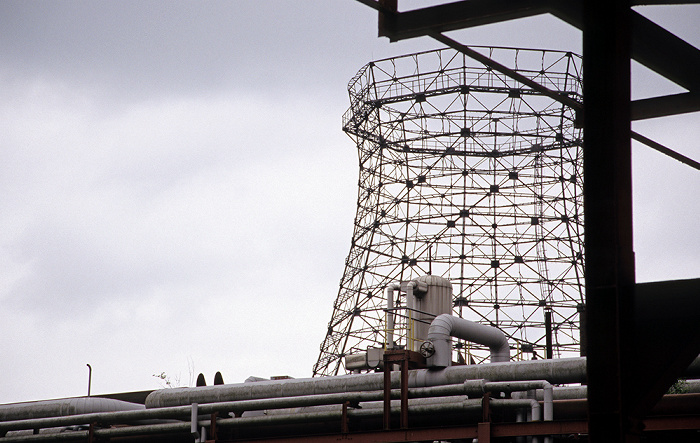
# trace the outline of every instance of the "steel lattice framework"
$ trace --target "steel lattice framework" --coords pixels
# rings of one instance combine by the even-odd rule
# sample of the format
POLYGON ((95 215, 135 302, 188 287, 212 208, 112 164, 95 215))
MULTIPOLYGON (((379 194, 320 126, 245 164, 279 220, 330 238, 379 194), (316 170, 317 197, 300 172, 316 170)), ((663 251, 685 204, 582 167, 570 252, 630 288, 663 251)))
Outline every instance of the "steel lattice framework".
MULTIPOLYGON (((344 129, 356 142, 359 152, 359 191, 352 243, 329 325, 313 375, 333 375, 342 370, 342 356, 385 345, 385 286, 429 273, 450 279, 454 289, 454 313, 464 318, 500 327, 523 358, 564 355, 579 351, 579 321, 583 300, 582 138, 574 110, 449 48, 372 62, 363 67, 349 83, 351 106, 343 120, 344 129)), ((475 47, 479 52, 554 91, 581 102, 580 58, 570 52, 475 47)), ((487 355, 481 349, 459 342, 455 344, 464 359, 479 361, 487 355)), ((400 294, 396 306, 406 306, 400 294)), ((405 336, 396 345, 406 346, 405 336)))

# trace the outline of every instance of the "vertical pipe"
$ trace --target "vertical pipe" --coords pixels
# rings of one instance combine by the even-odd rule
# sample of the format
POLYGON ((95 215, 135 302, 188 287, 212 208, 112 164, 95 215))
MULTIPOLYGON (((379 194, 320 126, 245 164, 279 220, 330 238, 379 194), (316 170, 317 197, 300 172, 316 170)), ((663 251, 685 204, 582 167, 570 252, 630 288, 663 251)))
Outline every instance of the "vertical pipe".
POLYGON ((87 396, 90 397, 91 393, 91 384, 92 368, 90 364, 87 364, 87 366, 89 370, 88 383, 88 387, 87 396))
POLYGON ((198 403, 192 403, 191 408, 191 426, 190 431, 192 436, 195 440, 199 439, 200 435, 198 428, 198 403))
POLYGON ((585 304, 581 303, 577 305, 577 311, 579 315, 579 324, 580 346, 580 356, 584 358, 587 354, 586 350, 587 346, 586 314, 585 304))
POLYGON ((406 286, 406 290, 407 322, 407 326, 406 349, 413 351, 415 351, 414 347, 413 314, 415 307, 414 303, 415 301, 413 294, 414 282, 409 282, 406 286))
POLYGON ((386 298, 387 296, 386 304, 387 308, 386 327, 387 329, 385 337, 385 350, 389 350, 394 348, 393 337, 394 327, 394 290, 399 289, 398 285, 392 284, 387 287, 386 292, 386 298))
POLYGON ((552 313, 550 309, 545 309, 545 322, 546 344, 546 359, 553 359, 552 334, 552 328, 551 319, 552 313))

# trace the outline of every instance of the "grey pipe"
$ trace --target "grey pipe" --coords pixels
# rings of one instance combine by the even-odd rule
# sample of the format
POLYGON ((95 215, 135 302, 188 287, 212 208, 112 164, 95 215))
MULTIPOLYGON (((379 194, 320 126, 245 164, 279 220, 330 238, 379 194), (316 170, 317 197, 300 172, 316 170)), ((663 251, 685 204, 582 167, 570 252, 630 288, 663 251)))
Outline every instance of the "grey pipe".
MULTIPOLYGON (((138 421, 164 419, 189 419, 191 415, 192 405, 105 413, 93 413, 60 417, 50 417, 0 422, 0 434, 12 430, 50 428, 85 424, 95 422, 106 424, 124 424, 133 423, 138 421)), ((379 391, 363 392, 339 393, 322 395, 248 400, 203 404, 198 406, 198 414, 209 414, 215 412, 234 412, 240 414, 246 411, 251 411, 278 408, 300 407, 330 404, 339 404, 345 401, 362 402, 383 400, 383 392, 379 391)), ((400 398, 400 392, 395 389, 392 393, 392 398, 400 398)))
MULTIPOLYGON (((217 426, 224 427, 243 427, 318 422, 341 419, 343 413, 339 411, 320 412, 282 415, 258 416, 254 417, 226 418, 217 420, 217 426)), ((189 433, 193 426, 188 422, 102 429, 94 429, 94 435, 98 438, 108 438, 141 435, 147 435, 169 433, 189 433)), ((409 406, 409 413, 415 415, 426 415, 452 412, 481 411, 481 399, 474 399, 444 404, 430 404, 409 406)), ((0 442, 51 441, 82 440, 87 439, 87 431, 75 431, 57 434, 45 434, 5 437, 0 442)), ((528 407, 533 408, 533 419, 538 413, 539 403, 533 400, 509 400, 493 399, 490 405, 496 409, 505 408, 519 408, 528 407)), ((383 412, 381 408, 350 409, 346 412, 349 418, 380 417, 383 412)), ((211 425, 211 420, 199 420, 195 425, 199 427, 207 427, 211 425)), ((391 407, 392 413, 400 413, 400 406, 391 407)))
MULTIPOLYGON (((347 401, 363 403, 363 407, 371 407, 374 401, 377 407, 383 407, 383 391, 361 392, 327 394, 310 396, 249 400, 173 407, 109 413, 95 413, 70 416, 0 422, 0 435, 13 430, 54 428, 98 422, 102 424, 117 424, 140 423, 157 419, 186 419, 199 414, 209 414, 215 412, 234 412, 240 416, 243 412, 275 409, 313 407, 332 404, 337 409, 342 402, 347 401)), ((419 399, 430 397, 429 402, 450 402, 455 400, 445 397, 458 395, 463 396, 480 397, 486 392, 510 392, 535 386, 542 386, 543 382, 487 382, 483 380, 468 380, 460 384, 408 389, 409 398, 414 399, 411 404, 421 404, 419 399)), ((400 399, 400 391, 396 389, 391 392, 392 399, 400 399)))
POLYGON ((553 388, 551 384, 545 380, 531 380, 527 381, 495 382, 485 383, 485 389, 494 392, 521 392, 536 389, 543 389, 544 419, 545 421, 549 421, 553 420, 553 388))
MULTIPOLYGON (((13 430, 54 428, 98 422, 104 424, 126 424, 159 419, 185 419, 190 418, 195 404, 191 405, 109 413, 95 413, 58 417, 50 417, 0 422, 0 435, 13 430)), ((361 391, 355 392, 293 397, 247 400, 197 405, 198 414, 209 414, 215 412, 233 412, 239 415, 246 411, 254 411, 271 409, 294 408, 324 405, 338 405, 345 401, 358 402, 366 402, 379 401, 383 399, 383 391, 361 391)), ((409 398, 442 397, 452 395, 482 395, 484 382, 480 380, 469 380, 463 384, 457 385, 409 389, 409 398)), ((400 391, 396 389, 391 392, 392 399, 400 399, 400 391)))
MULTIPOLYGON (((199 408, 202 414, 218 411, 229 411, 301 406, 316 404, 329 404, 345 400, 356 401, 377 400, 378 392, 362 392, 368 390, 381 391, 383 387, 383 374, 365 374, 312 379, 296 379, 194 388, 166 389, 152 393, 147 400, 148 407, 155 409, 97 413, 70 417, 54 417, 71 412, 38 412, 36 406, 64 401, 58 400, 1 405, 2 409, 16 412, 28 407, 32 413, 22 413, 21 416, 43 417, 35 420, 21 420, 14 422, 0 422, 0 431, 53 427, 89 423, 97 421, 108 423, 132 423, 139 420, 174 418, 185 418, 190 412, 190 405, 195 402, 213 404, 201 404, 199 408), (189 402, 190 397, 198 400, 189 402)), ((409 396, 448 395, 454 393, 462 393, 466 395, 480 395, 484 392, 483 379, 507 381, 541 379, 555 384, 578 383, 585 381, 585 358, 572 358, 568 359, 545 360, 450 367, 442 370, 414 370, 409 372, 409 396), (462 384, 461 388, 442 386, 462 384), (422 388, 435 386, 434 391, 422 388)), ((555 398, 570 397, 569 391, 573 391, 573 397, 585 398, 585 387, 556 388, 555 398)), ((686 371, 685 376, 693 377, 699 375, 700 361, 698 357, 686 371)), ((396 372, 392 377, 393 388, 399 387, 399 376, 396 372)), ((114 400, 91 397, 91 401, 126 403, 114 400)), ((64 399, 72 402, 83 399, 64 399)), ((129 404, 141 409, 141 405, 129 404)))
POLYGON ((146 408, 142 405, 113 399, 94 397, 80 397, 78 398, 72 398, 26 402, 0 405, 0 422, 35 418, 54 417, 101 412, 112 412, 119 411, 142 410, 146 408))
POLYGON ((414 327, 413 323, 414 319, 415 306, 415 302, 413 294, 413 291, 416 285, 416 281, 411 281, 407 283, 406 282, 405 286, 407 314, 406 337, 406 348, 412 351, 416 351, 415 346, 414 327))
POLYGON ((446 367, 451 365, 452 355, 451 337, 454 337, 478 343, 489 347, 491 353, 490 358, 492 363, 501 362, 508 362, 510 358, 510 350, 505 334, 497 328, 480 324, 447 314, 441 314, 434 319, 430 325, 426 342, 432 343, 434 354, 428 356, 426 364, 430 367, 446 367))
MULTIPOLYGON (((148 395, 145 403, 147 408, 157 408, 228 401, 326 394, 343 392, 376 391, 383 389, 383 373, 369 373, 317 378, 278 380, 189 388, 174 388, 155 391, 148 395)), ((553 384, 583 383, 586 378, 585 358, 569 358, 565 359, 537 360, 476 365, 454 366, 439 370, 422 369, 409 371, 409 387, 425 387, 452 384, 459 384, 471 379, 484 379, 496 381, 535 380, 546 380, 553 384)), ((399 388, 400 376, 399 372, 392 372, 392 388, 399 388)))

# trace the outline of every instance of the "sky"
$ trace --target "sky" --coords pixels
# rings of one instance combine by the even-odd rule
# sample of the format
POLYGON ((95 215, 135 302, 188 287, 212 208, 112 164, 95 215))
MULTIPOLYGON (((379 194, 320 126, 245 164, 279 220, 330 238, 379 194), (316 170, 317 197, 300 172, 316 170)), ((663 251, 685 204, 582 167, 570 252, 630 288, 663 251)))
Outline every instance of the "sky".
MULTIPOLYGON (((240 382, 251 375, 309 377, 330 318, 351 239, 358 179, 356 147, 341 129, 341 117, 349 105, 346 84, 361 67, 372 60, 441 47, 428 37, 393 43, 377 36, 375 11, 353 0, 313 1, 52 1, 0 1, 0 314, 0 403, 86 395, 89 363, 92 368, 92 394, 158 389, 166 383, 153 375, 164 374, 172 386, 191 386, 201 371, 210 383, 219 370, 227 383, 240 382)), ((696 277, 700 268, 699 172, 633 142, 635 246, 638 282, 696 277)), ((548 15, 449 33, 464 44, 518 46, 581 51, 581 32, 548 15)), ((692 158, 700 159, 700 113, 635 122, 632 129, 692 158)), ((693 44, 700 47, 700 5, 645 8, 638 10, 693 44)), ((634 63, 632 94, 638 98, 683 91, 634 63)), ((416 1, 399 3, 403 10, 415 7, 416 1)))

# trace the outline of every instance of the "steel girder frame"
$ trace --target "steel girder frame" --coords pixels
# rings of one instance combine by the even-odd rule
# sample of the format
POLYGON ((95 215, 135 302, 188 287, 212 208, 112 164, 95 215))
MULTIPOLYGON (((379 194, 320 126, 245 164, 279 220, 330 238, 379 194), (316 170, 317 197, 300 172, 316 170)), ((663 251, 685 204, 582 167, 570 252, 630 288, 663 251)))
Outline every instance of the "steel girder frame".
POLYGON ((585 225, 587 324, 589 391, 589 430, 592 441, 639 441, 643 417, 678 375, 700 351, 700 333, 697 327, 699 280, 657 283, 654 288, 636 286, 632 234, 631 167, 631 136, 655 148, 654 143, 631 132, 631 120, 671 115, 700 110, 700 51, 631 9, 635 2, 610 2, 603 0, 468 0, 398 13, 396 0, 358 0, 379 10, 379 34, 394 40, 425 35, 439 37, 446 31, 535 15, 547 12, 583 30, 585 109, 584 137, 585 225), (630 62, 632 58, 689 91, 685 93, 634 101, 630 97, 630 62), (661 335, 670 340, 664 346, 673 348, 665 351, 657 341, 646 347, 646 352, 664 351, 665 360, 657 363, 653 370, 642 365, 640 351, 644 346, 639 336, 645 333, 641 321, 656 321, 663 325, 661 335), (690 325, 689 333, 683 337, 674 332, 673 322, 690 325), (646 292, 645 298, 634 293, 646 292))

